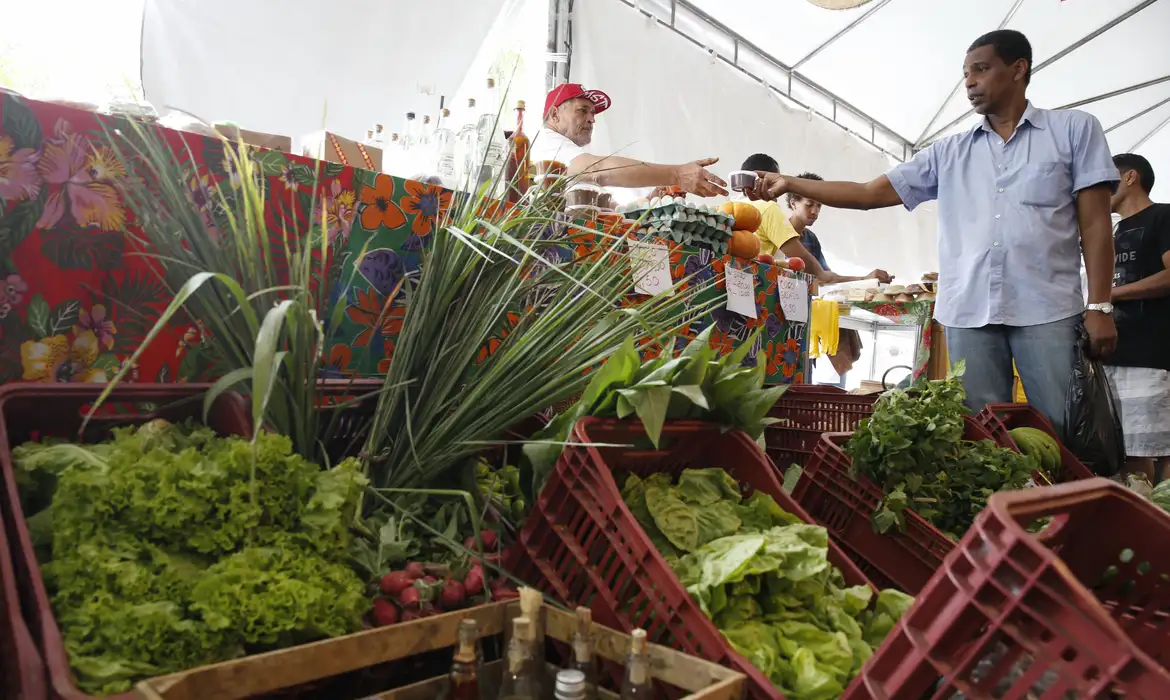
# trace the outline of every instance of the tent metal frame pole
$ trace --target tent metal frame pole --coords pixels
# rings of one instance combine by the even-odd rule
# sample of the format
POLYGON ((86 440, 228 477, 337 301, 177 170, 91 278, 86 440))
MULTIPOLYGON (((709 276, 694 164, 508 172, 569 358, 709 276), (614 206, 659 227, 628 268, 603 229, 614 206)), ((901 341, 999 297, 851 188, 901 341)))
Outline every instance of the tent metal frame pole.
POLYGON ((1071 109, 1094 103, 1160 84, 1166 82, 1170 82, 1170 75, 1166 75, 1158 78, 1108 92, 1099 94, 1057 107, 1056 109, 1071 109))
MULTIPOLYGON (((955 96, 963 85, 964 81, 961 77, 955 84, 953 88, 945 99, 943 100, 938 109, 921 133, 915 143, 915 147, 922 143, 924 139, 941 116, 947 106, 955 96)), ((1025 0, 1015 0, 1012 6, 996 29, 1004 29, 1013 18, 1025 0)))
POLYGON ((1132 122, 1141 117, 1169 103, 1170 103, 1170 97, 1166 98, 1119 122, 1105 129, 1103 133, 1108 134, 1113 131, 1132 122))
POLYGON ((871 5, 863 14, 830 37, 793 65, 792 70, 797 71, 805 64, 858 26, 867 19, 891 2, 891 0, 880 0, 875 4, 871 5))
MULTIPOLYGON (((1033 77, 1040 71, 1105 33, 1138 13, 1159 0, 1143 0, 1143 1, 1062 49, 1054 55, 1032 67, 1031 73, 1033 77)), ((915 146, 919 147, 929 143, 966 119, 974 113, 974 109, 969 109, 962 115, 923 139, 919 139, 915 146)))
POLYGON ((1160 132, 1170 124, 1170 117, 1167 117, 1167 119, 1163 120, 1159 125, 1145 135, 1140 140, 1127 150, 1127 152, 1132 153, 1134 152, 1160 132))
POLYGON ((549 13, 547 51, 550 57, 546 64, 546 89, 550 90, 568 80, 572 53, 571 20, 573 0, 548 0, 549 13), (564 60, 558 60, 563 54, 564 60))
POLYGON ((898 161, 905 161, 912 145, 895 131, 787 65, 686 0, 618 0, 649 18, 656 21, 741 72, 764 85, 770 90, 802 108, 814 111, 836 125, 898 161), (678 18, 680 8, 732 42, 730 55, 726 56, 709 46, 699 37, 693 36, 681 28, 678 18), (741 48, 747 49, 785 75, 787 85, 775 85, 741 64, 741 48), (828 114, 805 103, 793 96, 794 83, 824 97, 832 106, 828 114), (839 106, 869 125, 862 132, 838 120, 839 106), (875 141, 879 130, 890 138, 891 145, 902 144, 893 151, 875 141))

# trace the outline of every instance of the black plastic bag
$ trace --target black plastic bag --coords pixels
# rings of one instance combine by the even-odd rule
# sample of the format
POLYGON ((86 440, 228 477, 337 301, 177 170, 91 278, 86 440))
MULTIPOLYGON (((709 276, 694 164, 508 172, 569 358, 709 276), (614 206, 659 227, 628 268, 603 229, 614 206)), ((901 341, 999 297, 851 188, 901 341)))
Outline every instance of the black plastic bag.
POLYGON ((1065 445, 1087 467, 1097 475, 1108 477, 1118 474, 1125 464, 1126 457, 1120 407, 1101 363, 1088 355, 1089 337, 1083 326, 1079 326, 1073 371, 1067 398, 1065 420, 1065 445))

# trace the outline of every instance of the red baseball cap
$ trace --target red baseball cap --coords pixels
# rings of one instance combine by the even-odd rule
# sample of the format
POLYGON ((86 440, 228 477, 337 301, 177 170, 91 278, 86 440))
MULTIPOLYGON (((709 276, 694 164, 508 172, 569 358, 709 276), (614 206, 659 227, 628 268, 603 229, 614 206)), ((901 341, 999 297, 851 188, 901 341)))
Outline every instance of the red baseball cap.
POLYGON ((547 116, 551 109, 558 106, 572 99, 583 97, 590 100, 595 108, 595 113, 600 113, 611 107, 611 99, 606 93, 596 90, 586 90, 580 84, 566 83, 555 88, 547 94, 544 115, 547 116))

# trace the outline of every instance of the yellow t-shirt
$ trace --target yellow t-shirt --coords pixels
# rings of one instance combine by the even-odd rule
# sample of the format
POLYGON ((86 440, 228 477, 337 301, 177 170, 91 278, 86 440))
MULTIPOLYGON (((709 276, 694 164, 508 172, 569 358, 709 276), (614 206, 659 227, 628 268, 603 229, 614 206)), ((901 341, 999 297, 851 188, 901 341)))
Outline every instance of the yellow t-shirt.
POLYGON ((789 240, 799 236, 781 207, 773 201, 751 201, 750 203, 761 212, 761 223, 757 231, 761 244, 761 254, 775 255, 782 245, 789 240))

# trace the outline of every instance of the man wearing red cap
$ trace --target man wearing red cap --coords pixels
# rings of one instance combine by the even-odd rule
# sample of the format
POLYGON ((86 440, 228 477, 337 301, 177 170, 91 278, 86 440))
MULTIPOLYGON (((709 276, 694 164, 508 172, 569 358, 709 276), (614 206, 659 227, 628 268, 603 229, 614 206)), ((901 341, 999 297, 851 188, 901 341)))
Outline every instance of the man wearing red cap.
POLYGON ((705 168, 717 162, 718 158, 706 158, 679 165, 655 164, 615 155, 599 156, 588 153, 585 148, 591 143, 595 116, 612 106, 609 96, 600 91, 584 89, 580 84, 569 83, 558 86, 547 94, 543 118, 543 127, 533 142, 530 158, 534 161, 553 160, 567 164, 570 176, 599 185, 631 188, 665 186, 677 186, 688 192, 704 197, 726 195, 725 182, 705 168))

